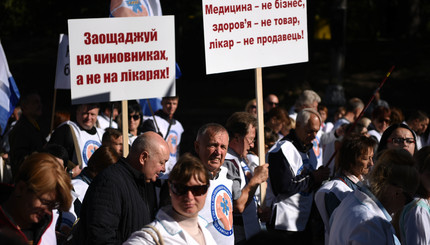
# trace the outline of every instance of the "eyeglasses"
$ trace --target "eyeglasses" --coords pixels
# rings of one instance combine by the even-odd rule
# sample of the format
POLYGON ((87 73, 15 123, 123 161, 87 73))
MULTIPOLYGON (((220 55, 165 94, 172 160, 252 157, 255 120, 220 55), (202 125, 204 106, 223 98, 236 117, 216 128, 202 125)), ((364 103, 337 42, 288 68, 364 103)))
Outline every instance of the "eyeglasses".
POLYGON ((132 115, 129 115, 129 120, 134 119, 132 120, 138 121, 136 120, 140 119, 140 115, 136 114, 132 115))
POLYGON ((256 140, 254 139, 251 140, 245 137, 244 136, 244 140, 245 138, 248 143, 248 144, 252 145, 251 144, 255 143, 256 140))
POLYGON ((34 194, 39 201, 40 201, 42 205, 46 206, 49 210, 56 209, 58 209, 60 207, 60 203, 54 200, 48 200, 40 197, 34 190, 30 189, 28 190, 33 193, 35 193, 34 194))
POLYGON ((252 109, 256 109, 258 107, 256 105, 252 105, 250 106, 252 109))
POLYGON ((55 201, 51 201, 38 197, 37 197, 44 206, 49 207, 47 208, 51 210, 54 209, 58 209, 60 207, 60 203, 55 201))
POLYGON ((389 138, 389 142, 390 141, 394 144, 410 144, 415 143, 415 140, 412 138, 391 138, 391 141, 389 138))
POLYGON ((180 196, 184 195, 188 193, 188 191, 191 191, 194 196, 199 196, 203 195, 207 192, 209 185, 203 185, 189 186, 181 184, 175 183, 171 183, 170 181, 170 188, 171 190, 175 195, 180 196))

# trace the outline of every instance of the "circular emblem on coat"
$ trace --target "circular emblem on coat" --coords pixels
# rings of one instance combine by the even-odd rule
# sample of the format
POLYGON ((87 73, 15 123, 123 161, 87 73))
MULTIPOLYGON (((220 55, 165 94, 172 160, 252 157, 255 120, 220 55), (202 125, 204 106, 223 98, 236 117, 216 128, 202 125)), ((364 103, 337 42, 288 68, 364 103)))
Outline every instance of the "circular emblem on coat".
POLYGON ((231 236, 233 233, 233 210, 232 195, 230 191, 226 186, 222 185, 218 185, 212 193, 211 198, 211 215, 213 220, 214 220, 213 224, 215 229, 223 235, 226 236, 231 236))
POLYGON ((166 141, 168 144, 170 152, 170 156, 172 157, 176 157, 177 153, 177 149, 179 142, 179 137, 177 132, 173 130, 172 129, 169 133, 168 137, 167 137, 166 141))
POLYGON ((312 142, 313 146, 313 150, 317 159, 320 159, 322 155, 321 153, 322 153, 320 145, 320 140, 318 136, 316 136, 316 137, 312 142))
POLYGON ((94 141, 95 140, 90 140, 85 143, 85 144, 82 151, 83 157, 83 161, 84 159, 85 164, 87 164, 89 159, 92 155, 100 146, 101 145, 100 142, 94 141))

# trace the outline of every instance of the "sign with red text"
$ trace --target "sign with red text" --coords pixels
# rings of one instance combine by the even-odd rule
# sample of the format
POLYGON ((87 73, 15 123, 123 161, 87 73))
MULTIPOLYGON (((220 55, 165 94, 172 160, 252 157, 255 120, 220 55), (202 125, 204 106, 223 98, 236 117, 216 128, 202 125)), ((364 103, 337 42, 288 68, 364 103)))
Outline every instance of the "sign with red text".
POLYGON ((175 45, 174 16, 154 16, 152 17, 104 18, 88 19, 76 19, 68 21, 69 29, 71 95, 72 104, 140 99, 169 96, 175 96, 175 45))
POLYGON ((307 19, 306 0, 270 0, 262 1, 240 0, 223 1, 211 0, 203 0, 204 41, 205 45, 206 73, 209 74, 248 69, 304 62, 308 62, 307 19))

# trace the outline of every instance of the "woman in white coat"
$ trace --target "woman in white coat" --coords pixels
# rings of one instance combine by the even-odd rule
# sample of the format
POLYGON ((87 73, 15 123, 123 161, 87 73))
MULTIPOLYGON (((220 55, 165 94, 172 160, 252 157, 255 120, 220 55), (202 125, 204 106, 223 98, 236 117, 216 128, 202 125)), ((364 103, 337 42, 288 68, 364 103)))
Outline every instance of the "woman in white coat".
POLYGON ((155 221, 133 233, 127 241, 123 244, 127 245, 148 244, 178 244, 207 245, 216 244, 211 234, 206 228, 207 222, 197 215, 204 206, 209 184, 209 176, 208 172, 201 161, 197 158, 187 153, 182 156, 175 165, 169 175, 169 190, 172 205, 166 206, 160 209, 156 216, 155 221))
POLYGON ((430 244, 430 167, 430 146, 425 146, 418 151, 414 156, 416 163, 416 167, 420 176, 420 184, 414 201, 405 206, 400 216, 400 236, 403 245, 426 245, 430 244))
POLYGON ((358 183, 369 173, 373 163, 374 148, 376 147, 377 143, 374 139, 366 136, 354 135, 346 136, 343 140, 336 159, 336 174, 334 178, 323 185, 315 194, 315 202, 319 212, 323 220, 325 228, 325 244, 328 244, 328 228, 330 216, 346 196, 358 188, 358 183))
POLYGON ((414 161, 411 155, 406 151, 402 149, 392 149, 384 151, 378 159, 370 174, 368 187, 362 186, 347 196, 333 213, 330 222, 330 227, 329 244, 333 245, 356 244, 400 244, 399 240, 395 234, 395 230, 391 223, 392 215, 401 210, 405 204, 409 203, 419 184, 418 173, 413 165, 414 161))

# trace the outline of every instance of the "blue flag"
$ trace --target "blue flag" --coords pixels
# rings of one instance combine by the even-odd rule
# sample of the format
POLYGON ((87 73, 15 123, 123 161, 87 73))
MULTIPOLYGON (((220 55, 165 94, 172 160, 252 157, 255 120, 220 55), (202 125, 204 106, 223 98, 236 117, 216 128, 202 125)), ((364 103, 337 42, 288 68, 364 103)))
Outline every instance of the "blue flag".
POLYGON ((10 73, 7 60, 2 46, 0 42, 0 123, 1 133, 3 136, 9 118, 13 112, 15 107, 18 103, 20 96, 20 94, 11 73, 10 73))

